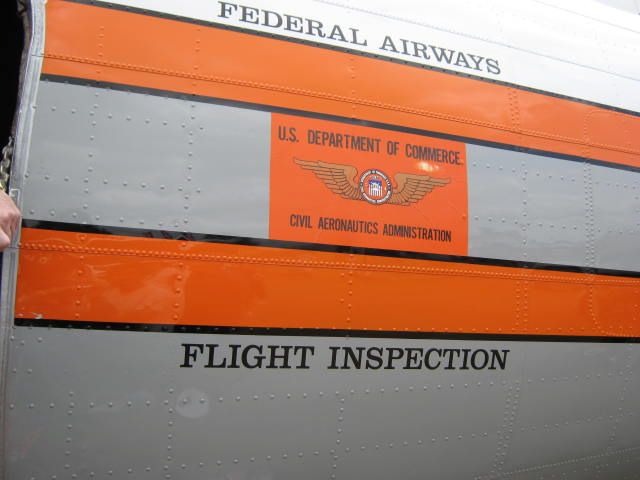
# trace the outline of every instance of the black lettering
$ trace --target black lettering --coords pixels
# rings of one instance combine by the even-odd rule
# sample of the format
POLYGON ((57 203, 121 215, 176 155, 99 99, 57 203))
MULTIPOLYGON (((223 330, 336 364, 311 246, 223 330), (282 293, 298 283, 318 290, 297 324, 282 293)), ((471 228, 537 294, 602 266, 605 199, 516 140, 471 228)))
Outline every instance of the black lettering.
POLYGON ((331 347, 328 348, 331 350, 331 361, 330 365, 327 369, 338 369, 337 362, 337 353, 340 349, 340 347, 329 346, 331 347))
POLYGON ((471 68, 471 66, 467 60, 465 54, 461 52, 458 52, 457 59, 455 63, 456 66, 459 66, 467 68, 471 68))
POLYGON ((471 357, 471 362, 472 368, 476 370, 480 370, 485 369, 489 359, 487 350, 479 349, 474 351, 471 357), (483 359, 482 363, 476 362, 478 354, 483 354, 483 359))
POLYGON ((217 364, 214 363, 216 348, 220 345, 216 344, 207 344, 206 346, 208 350, 208 362, 204 368, 226 368, 227 361, 226 356, 221 363, 217 364))
POLYGON ((442 352, 441 349, 434 348, 430 348, 425 354, 424 361, 426 367, 431 370, 434 370, 440 367, 441 362, 439 359, 437 364, 432 366, 430 362, 430 358, 431 354, 435 352, 439 355, 440 357, 442 352))
POLYGON ((241 359, 242 357, 242 363, 245 368, 251 369, 258 368, 262 368, 262 364, 265 358, 262 354, 263 346, 255 345, 249 345, 243 349, 241 359), (257 354, 253 356, 255 363, 249 363, 249 354, 252 350, 256 350, 257 354))
POLYGON ((481 70, 480 65, 484 57, 478 56, 472 54, 468 54, 468 55, 474 63, 474 65, 473 69, 477 70, 481 70))
POLYGON ((300 363, 296 367, 296 369, 308 369, 310 368, 307 363, 307 355, 309 354, 313 357, 315 350, 315 346, 296 346, 294 349, 294 356, 301 350, 301 356, 300 363))
POLYGON ((360 369, 362 364, 362 355, 365 348, 363 347, 358 347, 354 349, 357 350, 357 356, 352 347, 342 347, 344 354, 344 359, 342 369, 348 369, 352 368, 348 365, 349 361, 353 364, 353 368, 360 369))
POLYGON ((268 27, 275 28, 279 28, 283 25, 283 20, 281 16, 277 13, 272 11, 267 10, 263 10, 263 20, 262 25, 268 27), (271 24, 270 20, 271 18, 275 18, 276 22, 271 24))
POLYGON ((441 47, 436 47, 431 45, 430 47, 435 57, 438 62, 442 62, 444 61, 448 64, 452 63, 454 52, 453 50, 440 48, 441 47))
POLYGON ((220 1, 219 0, 220 8, 220 13, 217 17, 224 18, 229 18, 229 17, 232 13, 238 9, 238 7, 236 4, 220 1))
POLYGON ((507 355, 510 350, 500 350, 502 351, 495 350, 491 350, 491 363, 489 369, 494 371, 496 368, 495 364, 497 362, 501 370, 504 370, 506 366, 507 355))
POLYGON ((487 69, 488 73, 492 73, 497 75, 501 73, 501 71, 498 60, 493 59, 486 59, 487 69))
POLYGON ((367 355, 366 368, 376 370, 381 368, 383 363, 382 355, 383 351, 382 348, 376 347, 372 347, 367 350, 367 355))
POLYGON ((427 50, 427 45, 426 45, 422 43, 418 42, 413 41, 415 42, 412 42, 414 48, 413 55, 413 56, 418 57, 422 56, 424 58, 428 60, 431 58, 428 53, 427 50))
POLYGON ((390 36, 385 36, 382 46, 379 48, 382 50, 391 51, 397 53, 399 53, 394 44, 390 36))
POLYGON ((465 370, 469 369, 468 364, 468 358, 470 350, 471 349, 462 349, 463 358, 462 359, 462 365, 460 368, 461 370, 465 370))
POLYGON ((179 366, 182 368, 192 368, 193 366, 192 361, 195 362, 197 356, 197 352, 203 353, 204 349, 204 344, 193 344, 185 343, 181 344, 184 349, 184 362, 179 366))
POLYGON ((350 43, 357 45, 363 46, 367 46, 369 42, 365 39, 361 41, 360 42, 358 38, 359 30, 354 28, 348 28, 351 32, 352 36, 350 43))
POLYGON ((301 17, 293 16, 285 14, 284 16, 285 20, 285 24, 284 29, 288 31, 299 33, 303 33, 303 18, 301 17))
POLYGON ((324 26, 322 22, 316 20, 306 19, 307 27, 307 34, 309 35, 316 36, 321 38, 325 38, 325 34, 322 30, 324 26))
POLYGON ((344 42, 348 42, 340 26, 335 24, 327 38, 332 40, 336 40, 344 42))
POLYGON ((408 46, 409 40, 404 39, 400 39, 400 41, 402 44, 402 53, 406 55, 409 55, 408 46))
POLYGON ((241 5, 240 8, 241 10, 240 21, 247 23, 258 24, 259 22, 259 16, 260 10, 254 8, 241 5))
POLYGON ((406 353, 407 353, 406 357, 406 361, 404 369, 420 369, 422 367, 419 355, 424 351, 420 348, 405 348, 406 353))
POLYGON ((292 346, 285 346, 270 345, 268 348, 270 352, 270 359, 269 363, 266 368, 270 369, 277 368, 286 369, 290 369, 291 367, 289 364, 289 356, 292 346), (278 367, 276 364, 276 360, 282 360, 282 365, 278 367), (283 350, 281 354, 276 353, 279 348, 283 350))
POLYGON ((453 367, 454 354, 458 356, 459 356, 461 350, 457 349, 444 349, 442 350, 443 354, 442 356, 446 356, 448 353, 448 362, 446 366, 445 365, 445 369, 453 369, 456 367, 453 367))
POLYGON ((227 368, 238 368, 240 367, 238 363, 238 349, 242 346, 238 344, 234 344, 232 345, 228 345, 231 350, 231 361, 227 368))
POLYGON ((396 369, 393 365, 394 360, 398 360, 402 358, 404 354, 403 349, 399 348, 386 348, 387 354, 387 365, 383 368, 388 369, 396 369))

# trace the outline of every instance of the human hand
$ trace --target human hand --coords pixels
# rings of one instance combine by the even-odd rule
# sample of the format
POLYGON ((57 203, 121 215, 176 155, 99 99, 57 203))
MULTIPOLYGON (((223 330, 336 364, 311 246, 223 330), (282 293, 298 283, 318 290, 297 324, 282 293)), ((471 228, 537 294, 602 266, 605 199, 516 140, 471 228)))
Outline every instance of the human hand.
POLYGON ((18 231, 21 214, 13 201, 5 192, 0 190, 0 252, 9 246, 14 234, 18 231))

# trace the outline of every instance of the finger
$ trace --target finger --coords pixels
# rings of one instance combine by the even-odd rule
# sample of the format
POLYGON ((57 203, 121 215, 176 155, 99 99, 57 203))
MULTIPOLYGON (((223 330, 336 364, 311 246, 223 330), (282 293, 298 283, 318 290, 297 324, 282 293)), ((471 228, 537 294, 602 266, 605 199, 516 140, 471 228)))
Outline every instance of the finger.
POLYGON ((14 235, 16 231, 15 220, 15 214, 13 210, 13 208, 9 213, 7 219, 5 223, 7 227, 4 232, 10 237, 8 238, 13 239, 14 235))
POLYGON ((10 242, 10 237, 5 233, 4 229, 0 228, 0 251, 2 251, 9 246, 10 242))
POLYGON ((12 237, 13 229, 13 224, 12 220, 9 215, 4 215, 1 221, 0 222, 0 228, 2 232, 5 237, 8 237, 9 241, 12 237))

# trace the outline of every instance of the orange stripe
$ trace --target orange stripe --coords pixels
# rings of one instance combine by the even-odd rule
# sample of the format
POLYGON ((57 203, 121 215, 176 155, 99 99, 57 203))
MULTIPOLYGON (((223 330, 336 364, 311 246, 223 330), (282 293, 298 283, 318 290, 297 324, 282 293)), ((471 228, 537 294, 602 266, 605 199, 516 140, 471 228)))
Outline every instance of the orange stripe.
POLYGON ((125 237, 32 229, 25 228, 22 235, 16 308, 17 317, 150 324, 377 330, 391 331, 538 334, 554 335, 639 337, 638 306, 640 280, 634 279, 440 262, 182 241, 125 237))
POLYGON ((609 161, 640 167, 640 118, 580 103, 457 76, 295 43, 104 8, 53 0, 48 3, 44 72, 48 73, 264 104, 364 119, 609 161))

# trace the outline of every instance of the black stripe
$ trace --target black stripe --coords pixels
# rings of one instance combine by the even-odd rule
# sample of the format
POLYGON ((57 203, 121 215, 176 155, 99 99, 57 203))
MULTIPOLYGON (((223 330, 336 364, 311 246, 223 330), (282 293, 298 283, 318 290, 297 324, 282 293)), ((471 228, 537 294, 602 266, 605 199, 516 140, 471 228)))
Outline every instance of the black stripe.
POLYGON ((335 46, 281 35, 268 33, 215 22, 208 21, 140 8, 91 0, 65 0, 74 3, 89 5, 171 20, 203 26, 222 29, 299 44, 356 55, 427 70, 434 71, 507 87, 575 102, 634 116, 640 116, 640 112, 635 111, 566 95, 524 86, 501 80, 488 78, 415 62, 408 61, 348 48, 335 46))
POLYGON ((457 263, 537 270, 566 272, 621 277, 640 278, 640 272, 578 266, 466 256, 462 256, 360 247, 277 240, 257 238, 174 231, 160 230, 116 226, 81 224, 27 219, 23 219, 22 224, 24 228, 30 228, 48 230, 134 237, 228 244, 275 248, 386 257, 408 259, 438 261, 457 263))
POLYGON ((640 167, 584 157, 496 142, 461 136, 361 119, 349 118, 328 114, 299 110, 283 107, 212 97, 130 85, 49 74, 41 74, 41 80, 46 81, 107 89, 111 90, 144 94, 155 96, 172 98, 181 100, 247 109, 272 113, 278 113, 331 121, 347 124, 356 125, 455 141, 476 145, 577 162, 632 172, 640 172, 640 167))
POLYGON ((535 342, 609 343, 640 343, 640 337, 588 336, 511 334, 454 333, 446 332, 418 332, 396 331, 295 328, 245 327, 221 326, 172 325, 107 322, 77 321, 42 319, 15 318, 15 325, 22 327, 40 327, 70 329, 171 333, 267 336, 353 338, 381 338, 453 340, 535 342))

